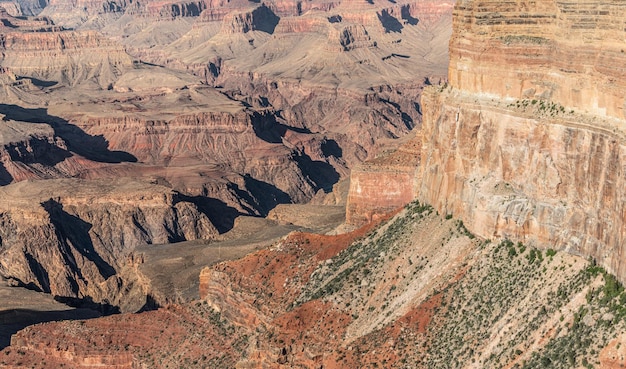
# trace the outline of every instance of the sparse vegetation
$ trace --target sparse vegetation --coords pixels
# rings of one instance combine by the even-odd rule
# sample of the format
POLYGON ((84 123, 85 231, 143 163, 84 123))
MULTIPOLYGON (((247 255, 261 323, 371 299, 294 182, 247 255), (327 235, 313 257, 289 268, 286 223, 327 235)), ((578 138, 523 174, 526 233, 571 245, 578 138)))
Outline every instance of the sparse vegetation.
POLYGON ((564 106, 554 102, 542 99, 531 99, 533 100, 525 99, 517 100, 516 102, 508 104, 507 107, 512 108, 516 108, 523 111, 529 111, 536 115, 544 117, 548 116, 551 117, 562 116, 566 114, 572 115, 575 112, 571 111, 567 111, 564 106))
MULTIPOLYGON (((315 271, 312 275, 311 281, 296 303, 299 304, 312 299, 316 299, 331 295, 337 292, 347 283, 353 286, 365 282, 374 266, 385 262, 386 258, 396 252, 399 246, 397 242, 399 238, 403 236, 408 223, 414 220, 418 220, 434 212, 431 206, 415 201, 406 206, 406 213, 402 216, 397 217, 388 224, 383 229, 379 227, 368 235, 365 239, 354 243, 334 258, 332 262, 315 271)), ((424 266, 422 262, 415 267, 418 269, 424 266)))
POLYGON ((572 323, 567 328, 566 333, 551 340, 542 351, 533 353, 531 357, 522 368, 537 368, 547 362, 554 368, 569 368, 578 366, 593 367, 597 365, 597 352, 607 344, 610 337, 623 330, 626 322, 626 306, 622 303, 626 301, 626 294, 622 285, 610 274, 591 261, 588 266, 578 274, 573 282, 579 291, 582 287, 589 286, 589 291, 586 295, 586 304, 580 307, 574 315, 572 323), (604 280, 600 287, 592 287, 592 283, 599 275, 604 280))
POLYGON ((549 42, 549 40, 545 38, 541 37, 526 35, 507 35, 499 38, 504 44, 508 45, 516 43, 533 44, 545 44, 549 42))
POLYGON ((474 265, 467 274, 467 279, 454 286, 450 286, 441 320, 443 325, 433 332, 434 339, 428 351, 428 368, 463 367, 464 363, 478 361, 482 367, 501 367, 518 357, 523 357, 516 363, 515 368, 566 368, 597 365, 597 353, 626 322, 626 309, 620 301, 626 302, 626 292, 614 277, 593 263, 584 268, 564 264, 555 269, 561 276, 561 282, 550 284, 555 272, 547 272, 546 263, 556 263, 557 252, 552 249, 547 250, 545 261, 541 250, 504 240, 491 250, 491 263, 474 265), (576 295, 582 293, 589 288, 585 304, 572 314, 572 323, 568 323, 562 314, 567 314, 567 307, 576 295), (532 336, 551 329, 549 343, 542 349, 531 348, 532 336), (493 326, 502 324, 506 332, 494 336, 493 326), (604 278, 603 287, 592 288, 595 278, 604 278), (556 314, 560 315, 556 327, 551 319, 556 314), (486 344, 493 345, 485 352, 486 344), (523 257, 527 262, 519 262, 523 257))
MULTIPOLYGON (((310 237, 296 237, 251 262, 262 277, 280 276, 278 264, 286 270, 307 270, 307 256, 313 261, 307 274, 289 274, 289 281, 275 280, 285 288, 296 287, 292 299, 281 305, 281 292, 268 290, 261 293, 256 284, 229 284, 229 288, 246 293, 252 305, 263 312, 265 322, 250 328, 230 321, 231 311, 218 312, 205 300, 188 304, 179 323, 184 333, 176 337, 169 329, 155 328, 154 335, 169 347, 200 347, 210 334, 196 334, 199 327, 222 340, 229 350, 190 355, 181 350, 157 352, 139 351, 139 346, 125 342, 108 343, 108 348, 131 353, 143 364, 153 367, 231 367, 242 358, 247 360, 251 350, 275 354, 279 362, 286 365, 306 347, 311 352, 326 351, 345 367, 422 368, 462 368, 471 363, 477 367, 490 368, 510 367, 515 369, 597 367, 599 354, 609 341, 626 327, 626 291, 616 278, 594 263, 552 249, 542 250, 522 242, 477 240, 459 219, 437 214, 430 206, 414 202, 393 218, 347 246, 343 245, 331 259, 316 259, 313 252, 300 259, 290 259, 289 252, 296 250, 301 255, 313 249, 322 242, 310 237), (343 329, 356 326, 349 349, 338 344, 349 335, 343 329), (294 322, 301 328, 294 332, 284 332, 294 322), (285 317, 281 323, 272 322, 271 313, 279 320, 285 317), (311 319, 310 311, 320 314, 311 319)), ((89 324, 74 322, 74 329, 88 329, 89 324)), ((168 311, 168 319, 173 319, 177 314, 168 311)), ((331 238, 324 238, 325 244, 332 244, 331 238)))

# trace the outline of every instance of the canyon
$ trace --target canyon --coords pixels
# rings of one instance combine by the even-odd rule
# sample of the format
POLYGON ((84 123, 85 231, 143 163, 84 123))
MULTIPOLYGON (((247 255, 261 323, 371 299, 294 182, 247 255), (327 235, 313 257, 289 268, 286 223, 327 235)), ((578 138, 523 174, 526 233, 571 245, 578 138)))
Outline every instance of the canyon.
MULTIPOLYGON (((356 10, 346 4, 310 3, 311 10, 290 3, 116 3, 51 1, 37 16, 27 16, 27 4, 15 3, 0 14, 2 96, 0 138, 0 183, 3 187, 1 246, 3 254, 1 273, 12 284, 64 298, 107 305, 126 313, 179 300, 180 296, 161 287, 168 278, 142 261, 160 259, 148 246, 177 245, 168 252, 185 255, 185 244, 204 250, 233 237, 237 217, 266 217, 280 204, 328 203, 334 185, 346 181, 351 169, 420 125, 421 112, 417 102, 424 86, 444 80, 448 31, 440 32, 450 20, 451 3, 432 2, 383 6, 367 4, 356 10), (387 30, 387 21, 401 26, 395 31, 387 30), (360 25, 361 16, 370 20, 360 25)), ((321 223, 302 221, 274 210, 282 220, 267 224, 283 233, 296 228, 283 226, 285 216, 306 229, 328 228, 326 218, 337 220, 334 209, 326 215, 310 206, 311 215, 321 223)), ((259 245, 278 236, 271 232, 259 245)), ((234 249, 253 250, 239 245, 234 249)))
POLYGON ((102 366, 122 368, 183 366, 187 367, 248 368, 330 367, 335 368, 374 367, 404 368, 415 367, 507 367, 530 368, 547 365, 557 368, 588 366, 611 368, 624 365, 623 331, 625 311, 618 301, 626 296, 623 288, 615 290, 615 278, 583 258, 553 250, 545 251, 510 242, 492 243, 473 236, 458 220, 441 218, 432 207, 413 202, 403 210, 353 232, 333 236, 296 232, 265 248, 240 259, 205 268, 199 275, 201 299, 138 314, 120 314, 97 319, 59 322, 30 326, 15 334, 0 360, 7 368, 92 367, 102 366))
POLYGON ((8 25, 2 69, 3 96, 0 147, 0 295, 19 302, 0 308, 0 318, 9 323, 2 331, 1 366, 9 368, 90 367, 133 368, 296 368, 618 368, 626 365, 626 300, 623 246, 626 231, 624 103, 624 7, 611 1, 456 1, 384 2, 183 2, 113 3, 83 0, 78 7, 55 0, 35 18, 21 17, 18 4, 1 15, 8 25))

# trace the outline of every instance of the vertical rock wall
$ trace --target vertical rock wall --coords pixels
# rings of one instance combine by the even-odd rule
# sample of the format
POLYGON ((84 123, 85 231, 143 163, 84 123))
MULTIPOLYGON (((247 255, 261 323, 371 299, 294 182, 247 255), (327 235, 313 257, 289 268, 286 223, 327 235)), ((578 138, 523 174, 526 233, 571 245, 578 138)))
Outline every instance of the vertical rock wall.
POLYGON ((421 136, 413 134, 396 152, 383 154, 377 158, 361 164, 352 169, 350 179, 350 186, 347 200, 346 213, 346 223, 358 226, 376 220, 394 210, 407 204, 415 198, 415 190, 414 183, 419 181, 419 172, 418 168, 420 156, 421 136))
POLYGON ((422 154, 422 180, 418 188, 420 199, 433 205, 441 214, 451 214, 462 219, 470 231, 486 238, 510 238, 546 248, 564 249, 573 253, 592 257, 617 275, 626 276, 626 264, 623 256, 626 237, 626 143, 624 133, 603 127, 600 120, 583 123, 588 117, 572 114, 546 118, 487 100, 476 100, 475 96, 457 91, 431 91, 423 97, 425 111, 423 128, 424 146, 422 154))
POLYGON ((423 146, 421 154, 421 180, 416 189, 419 199, 435 206, 439 212, 461 218, 472 232, 487 238, 509 238, 592 257, 626 282, 626 264, 624 259, 626 232, 626 136, 624 116, 626 44, 626 5, 619 2, 579 1, 459 1, 455 9, 449 73, 450 87, 432 88, 424 93, 423 146))
POLYGON ((493 94, 501 97, 550 99, 563 105, 598 115, 624 118, 626 79, 626 28, 624 22, 626 18, 626 4, 618 1, 558 1, 459 1, 454 11, 453 34, 450 45, 450 61, 449 76, 451 85, 462 90, 483 94, 493 94))

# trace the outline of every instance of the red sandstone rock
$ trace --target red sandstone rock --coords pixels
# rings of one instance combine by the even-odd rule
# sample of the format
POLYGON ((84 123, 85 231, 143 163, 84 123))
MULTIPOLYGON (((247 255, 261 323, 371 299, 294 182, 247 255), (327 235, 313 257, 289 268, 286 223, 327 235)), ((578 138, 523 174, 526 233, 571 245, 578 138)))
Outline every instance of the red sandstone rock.
POLYGON ((626 366, 626 338, 623 334, 621 336, 611 341, 599 354, 600 366, 598 366, 602 369, 613 369, 622 368, 626 366))
POLYGON ((382 154, 380 157, 367 161, 351 170, 350 185, 346 209, 346 223, 354 225, 361 225, 375 220, 381 216, 406 205, 415 198, 415 185, 421 182, 418 169, 420 161, 421 136, 417 135, 394 152, 382 154))

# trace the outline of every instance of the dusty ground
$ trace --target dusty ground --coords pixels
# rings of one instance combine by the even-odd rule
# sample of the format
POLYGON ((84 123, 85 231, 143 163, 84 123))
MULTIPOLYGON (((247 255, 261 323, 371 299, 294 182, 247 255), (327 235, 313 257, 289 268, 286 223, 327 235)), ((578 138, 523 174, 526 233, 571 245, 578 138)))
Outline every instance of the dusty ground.
POLYGON ((345 208, 338 206, 316 205, 293 205, 281 205, 272 212, 278 220, 272 220, 272 214, 267 219, 254 217, 239 217, 235 222, 233 229, 213 241, 193 241, 171 244, 145 246, 137 248, 136 253, 144 261, 139 267, 140 272, 149 282, 152 294, 160 301, 184 302, 198 298, 198 277, 202 268, 225 261, 239 259, 246 255, 269 246, 293 231, 326 231, 336 228, 344 220, 345 208))

